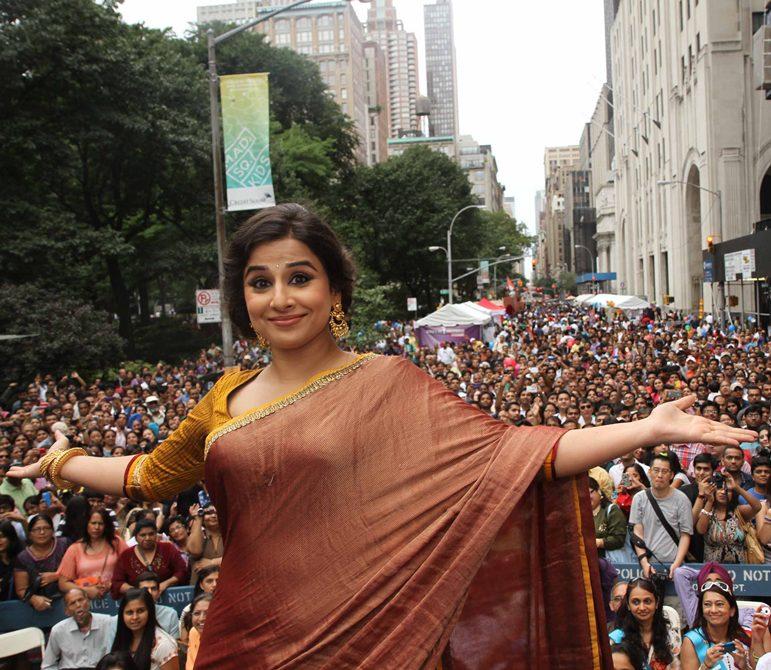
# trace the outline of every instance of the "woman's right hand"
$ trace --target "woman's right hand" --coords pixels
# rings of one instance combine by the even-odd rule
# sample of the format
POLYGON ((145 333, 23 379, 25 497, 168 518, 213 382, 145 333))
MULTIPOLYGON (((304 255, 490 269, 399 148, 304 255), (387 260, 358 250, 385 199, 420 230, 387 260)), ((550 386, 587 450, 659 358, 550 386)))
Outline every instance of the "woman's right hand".
MULTIPOLYGON (((18 479, 27 478, 34 480, 41 477, 39 461, 26 466, 13 466, 7 471, 7 476, 18 479)), ((69 439, 60 431, 56 429, 55 434, 56 440, 46 453, 51 453, 52 451, 65 450, 69 448, 69 439)))
POLYGON ((51 606, 51 600, 44 596, 38 595, 34 595, 29 599, 29 603, 36 611, 41 612, 48 610, 51 606))

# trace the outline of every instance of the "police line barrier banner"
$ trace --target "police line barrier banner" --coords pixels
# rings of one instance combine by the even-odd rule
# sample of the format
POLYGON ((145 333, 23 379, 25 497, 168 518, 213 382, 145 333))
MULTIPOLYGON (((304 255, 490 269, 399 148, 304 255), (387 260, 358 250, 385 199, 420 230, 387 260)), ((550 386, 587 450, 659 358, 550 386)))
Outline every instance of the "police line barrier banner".
POLYGON ((247 74, 222 76, 220 80, 227 197, 227 211, 239 211, 263 208, 275 205, 269 150, 269 89, 267 72, 247 74))

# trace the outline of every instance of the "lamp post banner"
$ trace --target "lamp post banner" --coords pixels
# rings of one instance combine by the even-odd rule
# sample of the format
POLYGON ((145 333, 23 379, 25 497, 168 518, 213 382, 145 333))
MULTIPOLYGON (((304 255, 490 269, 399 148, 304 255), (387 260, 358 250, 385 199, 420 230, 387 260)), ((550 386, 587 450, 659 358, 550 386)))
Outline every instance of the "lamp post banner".
POLYGON ((275 205, 269 150, 269 93, 267 72, 247 74, 221 76, 220 81, 228 211, 239 211, 263 208, 275 205))

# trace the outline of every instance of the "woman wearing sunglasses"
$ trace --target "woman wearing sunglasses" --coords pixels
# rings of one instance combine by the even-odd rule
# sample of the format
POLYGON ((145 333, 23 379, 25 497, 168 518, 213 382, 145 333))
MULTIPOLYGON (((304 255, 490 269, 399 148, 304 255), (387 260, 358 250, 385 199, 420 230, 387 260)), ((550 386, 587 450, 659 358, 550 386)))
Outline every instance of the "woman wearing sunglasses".
POLYGON ((677 624, 672 625, 672 619, 664 612, 663 599, 659 594, 655 584, 647 578, 638 578, 629 583, 625 598, 617 616, 617 628, 609 634, 612 644, 623 644, 639 652, 648 661, 644 667, 650 670, 672 670, 677 667, 677 657, 680 651, 681 639, 677 624))
MULTIPOLYGON (((764 638, 768 637, 767 625, 759 626, 760 621, 753 622, 753 631, 747 631, 739 624, 737 603, 729 584, 721 580, 703 582, 700 590, 698 611, 693 630, 686 633, 681 656, 682 670, 700 670, 704 669, 727 670, 734 668, 741 670, 749 670, 754 667, 751 654, 759 658, 764 652, 764 638)), ((758 620, 761 615, 755 615, 758 620)))

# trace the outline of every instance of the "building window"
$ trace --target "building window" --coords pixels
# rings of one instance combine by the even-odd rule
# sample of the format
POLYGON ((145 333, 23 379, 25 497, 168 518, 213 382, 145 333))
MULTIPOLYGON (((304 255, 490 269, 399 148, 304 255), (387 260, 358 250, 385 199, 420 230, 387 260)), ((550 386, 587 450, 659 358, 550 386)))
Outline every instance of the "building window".
POLYGON ((311 30, 311 19, 304 17, 296 19, 296 28, 298 31, 303 30, 311 30))
POLYGON ((296 37, 298 43, 308 43, 312 41, 312 35, 310 31, 305 31, 301 32, 297 32, 296 37))
POLYGON ((334 32, 331 30, 318 30, 318 38, 319 42, 332 42, 334 39, 334 32))
POLYGON ((323 15, 318 17, 317 22, 318 27, 330 27, 334 25, 334 19, 332 15, 323 15))
POLYGON ((697 32, 696 39, 696 50, 697 56, 701 49, 701 46, 700 33, 697 32))
POLYGON ((679 0, 679 27, 680 31, 682 31, 684 26, 683 15, 683 0, 679 0))
POLYGON ((284 32, 290 32, 290 24, 288 20, 284 19, 280 19, 275 21, 274 28, 275 28, 275 32, 279 33, 284 32))

